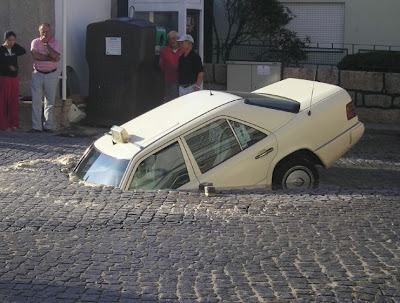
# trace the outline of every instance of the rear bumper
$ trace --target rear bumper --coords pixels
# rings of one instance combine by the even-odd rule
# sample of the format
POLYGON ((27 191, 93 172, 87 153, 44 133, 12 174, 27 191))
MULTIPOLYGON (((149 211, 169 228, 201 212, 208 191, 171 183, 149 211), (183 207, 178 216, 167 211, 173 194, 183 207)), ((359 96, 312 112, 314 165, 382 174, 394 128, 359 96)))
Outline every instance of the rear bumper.
POLYGON ((320 159, 326 168, 331 166, 345 153, 359 141, 363 134, 365 130, 364 123, 359 122, 346 131, 324 145, 317 149, 315 153, 320 159))

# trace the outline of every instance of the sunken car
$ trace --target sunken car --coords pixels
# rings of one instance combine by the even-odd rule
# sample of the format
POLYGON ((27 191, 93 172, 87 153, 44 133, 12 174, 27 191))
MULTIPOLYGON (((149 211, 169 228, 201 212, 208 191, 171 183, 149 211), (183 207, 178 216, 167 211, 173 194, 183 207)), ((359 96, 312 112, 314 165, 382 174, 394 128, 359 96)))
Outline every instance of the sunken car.
POLYGON ((244 188, 303 189, 314 187, 319 181, 317 166, 328 168, 353 146, 357 143, 364 133, 364 125, 359 120, 352 101, 348 93, 338 86, 312 81, 296 79, 286 79, 249 93, 213 91, 203 90, 186 95, 164 104, 120 126, 113 126, 110 131, 93 143, 84 154, 72 173, 82 180, 90 183, 114 186, 126 190, 154 190, 167 189, 194 190, 203 184, 212 183, 215 188, 244 188))

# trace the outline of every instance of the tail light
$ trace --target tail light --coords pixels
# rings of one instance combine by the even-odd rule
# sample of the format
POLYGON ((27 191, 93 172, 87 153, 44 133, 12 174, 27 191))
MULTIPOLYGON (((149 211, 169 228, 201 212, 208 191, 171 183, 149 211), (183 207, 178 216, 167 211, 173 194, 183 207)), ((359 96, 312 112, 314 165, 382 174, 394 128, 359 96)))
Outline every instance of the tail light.
POLYGON ((350 120, 355 117, 357 116, 354 104, 354 102, 351 102, 346 105, 346 109, 347 119, 350 120))

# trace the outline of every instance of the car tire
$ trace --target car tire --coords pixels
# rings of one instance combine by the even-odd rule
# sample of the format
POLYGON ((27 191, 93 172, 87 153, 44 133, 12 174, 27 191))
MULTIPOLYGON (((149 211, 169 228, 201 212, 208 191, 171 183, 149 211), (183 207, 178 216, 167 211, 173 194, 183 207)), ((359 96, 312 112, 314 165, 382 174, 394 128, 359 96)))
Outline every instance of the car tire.
POLYGON ((273 176, 272 189, 307 189, 316 187, 318 184, 319 176, 318 171, 316 167, 311 161, 307 159, 303 159, 295 158, 283 162, 277 165, 273 176))

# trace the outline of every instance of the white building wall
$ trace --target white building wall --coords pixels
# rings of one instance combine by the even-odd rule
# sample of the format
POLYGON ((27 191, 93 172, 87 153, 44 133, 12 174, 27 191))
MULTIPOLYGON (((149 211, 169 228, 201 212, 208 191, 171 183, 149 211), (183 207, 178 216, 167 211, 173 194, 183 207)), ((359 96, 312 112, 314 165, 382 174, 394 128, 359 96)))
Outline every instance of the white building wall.
MULTIPOLYGON (((288 27, 293 30, 297 31, 301 37, 308 35, 312 38, 313 42, 319 42, 324 43, 328 38, 337 41, 342 40, 344 44, 361 44, 376 45, 399 46, 396 50, 400 50, 400 20, 399 16, 400 10, 400 0, 292 0, 279 0, 284 5, 293 9, 294 14, 298 13, 298 18, 291 21, 288 27), (324 8, 333 12, 326 20, 323 27, 320 26, 323 15, 320 10, 324 8), (344 7, 344 16, 335 12, 340 7, 344 7), (311 18, 317 20, 319 23, 312 24, 311 18), (337 35, 342 30, 342 38, 337 35), (323 30, 328 33, 324 38, 323 30), (315 17, 310 17, 313 13, 315 17), (309 28, 309 32, 307 34, 307 28, 309 28), (299 24, 305 22, 308 24, 299 24), (342 25, 343 30, 339 28, 342 25)), ((220 0, 215 0, 214 7, 214 14, 218 30, 223 34, 220 38, 226 33, 226 28, 223 7, 220 0)))
POLYGON ((396 50, 400 50, 400 20, 399 16, 400 10, 400 0, 347 0, 346 3, 345 30, 345 43, 369 44, 376 45, 399 46, 396 50))
MULTIPOLYGON (((351 44, 378 45, 393 46, 399 46, 396 50, 400 50, 400 37, 399 33, 400 23, 400 18, 398 17, 400 10, 400 0, 312 0, 279 0, 285 4, 312 4, 316 5, 323 4, 336 4, 341 3, 345 6, 344 29, 344 44, 351 44)), ((329 19, 326 23, 329 25, 329 19)))
MULTIPOLYGON (((87 25, 92 23, 106 20, 111 18, 111 0, 66 0, 67 31, 66 40, 67 65, 73 67, 77 74, 80 84, 81 96, 88 96, 89 76, 89 70, 85 55, 86 51, 86 31, 87 25)), ((63 40, 62 34, 63 32, 62 27, 63 23, 62 19, 63 15, 62 12, 62 0, 55 0, 56 37, 59 41, 63 40)))
POLYGON ((301 3, 283 2, 282 4, 290 9, 292 13, 296 16, 288 25, 287 28, 296 32, 299 38, 304 39, 307 37, 310 38, 311 46, 316 46, 316 44, 321 47, 330 47, 333 43, 339 47, 343 44, 344 40, 345 7, 344 3, 301 3))

